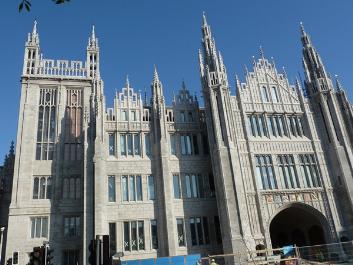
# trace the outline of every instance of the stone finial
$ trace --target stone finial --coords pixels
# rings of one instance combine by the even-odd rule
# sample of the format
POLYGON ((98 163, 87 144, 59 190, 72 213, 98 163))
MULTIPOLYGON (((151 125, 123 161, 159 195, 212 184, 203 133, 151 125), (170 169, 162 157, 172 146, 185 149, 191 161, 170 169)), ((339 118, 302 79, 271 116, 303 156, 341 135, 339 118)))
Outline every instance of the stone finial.
POLYGON ((203 11, 203 26, 207 26, 207 21, 205 11, 203 11))

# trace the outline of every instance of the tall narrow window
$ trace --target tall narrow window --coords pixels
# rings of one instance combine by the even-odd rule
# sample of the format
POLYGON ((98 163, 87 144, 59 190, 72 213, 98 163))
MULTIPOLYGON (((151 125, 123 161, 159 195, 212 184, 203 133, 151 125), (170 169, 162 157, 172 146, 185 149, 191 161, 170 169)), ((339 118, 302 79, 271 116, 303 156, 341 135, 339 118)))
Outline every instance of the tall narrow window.
POLYGON ((130 224, 129 222, 125 222, 123 223, 124 235, 124 249, 125 251, 129 251, 130 249, 130 224))
POLYGON ((115 176, 109 176, 108 179, 108 201, 110 202, 114 202, 116 201, 116 197, 115 180, 115 176))
POLYGON ((134 155, 140 155, 140 134, 134 134, 134 155))
POLYGON ((152 249, 158 249, 158 240, 157 221, 155 220, 151 220, 151 237, 152 245, 152 249))
POLYGON ((269 99, 267 89, 265 86, 262 86, 261 89, 261 98, 263 102, 269 102, 269 99))
POLYGON ((155 200, 155 189, 154 176, 150 175, 149 177, 148 175, 148 194, 149 200, 155 200))
POLYGON ((128 176, 122 176, 122 180, 121 184, 122 188, 122 197, 123 201, 128 201, 129 196, 128 189, 128 176))
POLYGON ((209 148, 208 139, 206 134, 202 134, 202 138, 203 150, 204 155, 208 155, 209 153, 209 148))
POLYGON ((215 191, 214 177, 212 173, 210 173, 209 176, 209 183, 210 193, 210 197, 214 197, 216 196, 215 191))
POLYGON ((114 255, 116 253, 117 249, 117 245, 116 230, 116 223, 109 223, 109 239, 110 255, 114 255))
POLYGON ((147 156, 150 156, 151 154, 151 143, 150 134, 145 134, 145 152, 147 156))
POLYGON ((185 112, 183 111, 181 111, 180 114, 180 121, 182 122, 186 122, 185 112))
POLYGON ((199 153, 198 142, 197 135, 193 135, 192 137, 193 147, 193 153, 196 155, 200 154, 199 153))
POLYGON ((41 89, 40 92, 39 106, 38 117, 37 132, 36 155, 36 160, 52 160, 54 152, 54 144, 56 136, 56 100, 57 94, 55 89, 41 89))
POLYGON ((181 246, 185 246, 185 241, 184 226, 184 222, 182 218, 178 218, 176 219, 177 227, 177 235, 178 245, 181 246))
POLYGON ((132 134, 127 134, 127 145, 128 155, 133 155, 133 139, 132 134))
POLYGON ((170 143, 171 153, 172 155, 176 155, 176 138, 175 134, 171 134, 170 137, 170 143))
POLYGON ((109 136, 109 155, 111 156, 115 156, 115 135, 114 133, 110 133, 109 136))
POLYGON ((222 236, 221 232, 220 221, 218 216, 214 216, 215 231, 216 235, 216 242, 219 244, 223 243, 222 242, 222 236))
POLYGON ((138 201, 142 201, 142 179, 140 175, 139 175, 137 176, 136 177, 136 200, 138 201))
POLYGON ((190 218, 190 227, 191 239, 192 245, 197 245, 197 240, 196 229, 195 218, 190 218))
POLYGON ((125 135, 120 135, 120 152, 122 156, 126 156, 127 152, 126 151, 126 139, 125 135))
POLYGON ((64 155, 64 159, 73 161, 82 159, 82 106, 82 90, 78 89, 67 89, 67 99, 65 115, 65 134, 64 155))
POLYGON ((277 90, 278 89, 274 86, 272 86, 271 89, 272 102, 274 103, 278 103, 279 101, 277 90))
POLYGON ((62 265, 75 265, 79 264, 80 256, 80 250, 78 249, 70 249, 68 250, 63 250, 62 255, 62 265))
POLYGON ((175 199, 179 199, 181 198, 180 181, 179 175, 175 174, 173 176, 173 183, 174 193, 174 197, 175 199))

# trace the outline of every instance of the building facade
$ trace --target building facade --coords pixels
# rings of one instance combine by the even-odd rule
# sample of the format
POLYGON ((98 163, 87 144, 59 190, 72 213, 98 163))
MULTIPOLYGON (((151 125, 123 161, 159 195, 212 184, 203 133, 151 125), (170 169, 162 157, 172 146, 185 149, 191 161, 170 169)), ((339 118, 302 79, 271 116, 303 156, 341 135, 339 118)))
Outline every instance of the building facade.
POLYGON ((110 235, 110 254, 123 251, 125 260, 199 253, 203 255, 219 253, 230 253, 265 247, 277 247, 289 244, 310 245, 352 239, 353 160, 352 149, 353 110, 344 90, 338 81, 335 87, 308 35, 302 26, 303 62, 306 78, 303 86, 300 81, 290 84, 285 73, 278 72, 274 62, 266 59, 262 51, 259 59, 253 59, 253 69, 246 72, 245 83, 236 78, 236 95, 231 94, 225 65, 212 36, 210 27, 203 15, 202 32, 202 46, 199 52, 200 72, 204 107, 200 107, 197 97, 192 96, 184 83, 174 98, 171 106, 167 106, 162 83, 155 68, 151 86, 152 95, 149 102, 131 86, 128 77, 123 88, 115 95, 113 108, 106 108, 103 81, 100 76, 99 44, 93 27, 88 43, 85 62, 44 59, 41 54, 36 22, 26 42, 21 87, 21 95, 12 196, 9 215, 8 235, 5 260, 18 251, 19 264, 27 264, 32 249, 47 240, 54 251, 54 263, 59 264, 88 264, 88 246, 96 235, 110 235))

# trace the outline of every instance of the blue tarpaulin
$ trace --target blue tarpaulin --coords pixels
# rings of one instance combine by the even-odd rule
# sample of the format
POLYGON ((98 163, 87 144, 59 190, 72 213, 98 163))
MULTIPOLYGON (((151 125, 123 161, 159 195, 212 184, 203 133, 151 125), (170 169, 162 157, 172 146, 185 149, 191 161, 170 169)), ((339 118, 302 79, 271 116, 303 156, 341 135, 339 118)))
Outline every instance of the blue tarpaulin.
POLYGON ((196 265, 197 261, 201 258, 201 255, 197 254, 195 255, 178 256, 168 257, 164 257, 148 259, 133 260, 123 261, 120 263, 123 265, 196 265))
POLYGON ((283 252, 284 257, 285 256, 292 255, 294 254, 294 246, 292 245, 288 245, 290 246, 285 246, 282 248, 283 252))

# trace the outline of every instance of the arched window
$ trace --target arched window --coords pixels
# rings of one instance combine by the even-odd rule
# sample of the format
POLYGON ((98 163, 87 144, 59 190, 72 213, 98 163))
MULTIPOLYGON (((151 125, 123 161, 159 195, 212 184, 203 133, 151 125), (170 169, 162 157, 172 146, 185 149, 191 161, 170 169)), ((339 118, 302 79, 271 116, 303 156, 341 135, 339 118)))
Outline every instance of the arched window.
POLYGON ((69 185, 69 198, 71 199, 75 199, 75 180, 74 178, 70 178, 69 185))
POLYGON ((263 102, 269 102, 269 99, 266 87, 264 86, 262 86, 261 89, 261 97, 263 102))
POLYGON ((39 183, 39 178, 37 177, 35 178, 34 178, 33 193, 33 199, 38 199, 39 183))
POLYGON ((47 179, 47 186, 46 197, 47 199, 51 199, 52 197, 52 179, 53 178, 49 177, 47 179))
POLYGON ((46 180, 45 177, 41 177, 40 182, 40 190, 39 197, 40 199, 44 199, 45 197, 45 184, 46 180))
POLYGON ((277 90, 278 89, 274 86, 272 86, 271 89, 272 102, 274 103, 278 103, 279 101, 277 90))
POLYGON ((63 199, 67 199, 68 197, 69 184, 69 180, 68 178, 64 178, 63 185, 63 199))
POLYGON ((80 183, 80 178, 76 178, 76 199, 79 199, 81 195, 80 188, 81 184, 80 183))

